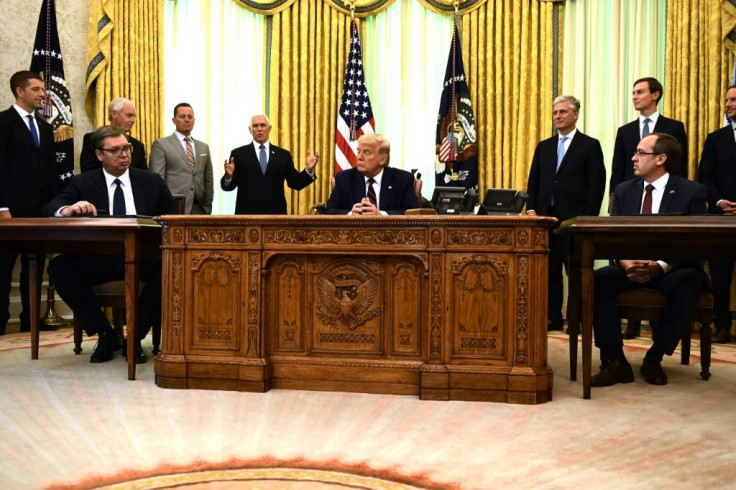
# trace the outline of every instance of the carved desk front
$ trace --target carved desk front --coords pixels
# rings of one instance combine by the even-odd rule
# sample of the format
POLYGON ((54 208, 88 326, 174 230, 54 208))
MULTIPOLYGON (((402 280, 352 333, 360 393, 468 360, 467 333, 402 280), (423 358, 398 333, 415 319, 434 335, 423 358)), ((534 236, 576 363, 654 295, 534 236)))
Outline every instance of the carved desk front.
POLYGON ((160 387, 265 391, 271 388, 347 391, 417 395, 424 399, 450 399, 540 403, 552 399, 552 373, 547 364, 547 262, 550 218, 466 216, 404 216, 382 217, 310 216, 164 216, 160 220, 163 226, 164 303, 161 353, 155 361, 156 382, 160 387))

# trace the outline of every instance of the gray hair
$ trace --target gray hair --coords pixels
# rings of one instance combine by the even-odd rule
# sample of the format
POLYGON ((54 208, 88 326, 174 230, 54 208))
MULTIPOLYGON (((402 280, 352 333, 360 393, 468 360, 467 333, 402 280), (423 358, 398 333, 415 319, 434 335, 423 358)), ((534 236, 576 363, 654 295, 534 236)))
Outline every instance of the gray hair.
POLYGON ((569 103, 574 113, 578 113, 580 109, 580 101, 575 97, 571 95, 560 95, 553 100, 553 105, 559 104, 557 103, 565 102, 569 103))
POLYGON ((257 114, 251 116, 250 121, 249 127, 252 127, 253 121, 256 117, 264 117, 268 126, 272 125, 271 124, 269 118, 264 114, 257 114))
POLYGON ((126 103, 134 104, 130 99, 120 97, 122 98, 117 98, 113 100, 109 103, 108 110, 108 119, 112 120, 112 112, 120 112, 126 103))

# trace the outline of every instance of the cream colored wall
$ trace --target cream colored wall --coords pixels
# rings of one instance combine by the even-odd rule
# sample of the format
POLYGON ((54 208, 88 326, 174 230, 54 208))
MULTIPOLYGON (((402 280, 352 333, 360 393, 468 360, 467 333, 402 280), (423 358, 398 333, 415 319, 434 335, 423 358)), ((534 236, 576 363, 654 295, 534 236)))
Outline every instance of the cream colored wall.
MULTIPOLYGON (((55 4, 60 41, 64 62, 66 80, 72 99, 73 122, 75 131, 75 166, 78 170, 78 160, 82 142, 82 136, 93 129, 93 124, 86 115, 84 109, 86 58, 86 46, 89 8, 89 0, 56 0, 55 4)), ((13 105, 14 99, 9 87, 9 79, 14 72, 29 68, 38 20, 43 0, 0 0, 0 110, 4 110, 13 105)), ((11 323, 17 323, 17 318, 20 311, 20 300, 18 288, 18 262, 13 280, 13 289, 11 293, 11 323)), ((57 303, 57 312, 68 319, 72 316, 65 305, 57 303)), ((43 287, 43 300, 47 289, 43 287)), ((42 304, 42 313, 47 310, 42 304)))

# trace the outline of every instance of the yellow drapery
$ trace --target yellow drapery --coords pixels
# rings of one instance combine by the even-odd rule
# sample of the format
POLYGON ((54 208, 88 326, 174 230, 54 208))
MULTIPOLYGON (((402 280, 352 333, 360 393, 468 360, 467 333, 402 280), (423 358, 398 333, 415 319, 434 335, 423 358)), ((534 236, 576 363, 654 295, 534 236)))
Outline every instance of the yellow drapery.
POLYGON ((722 12, 720 3, 710 0, 669 0, 667 9, 666 88, 669 95, 665 98, 665 113, 684 122, 688 136, 688 175, 693 179, 697 173, 697 166, 706 135, 723 125, 724 101, 733 65, 733 58, 723 42, 721 31, 722 12))
POLYGON ((133 136, 141 140, 149 151, 153 141, 163 133, 163 98, 161 92, 163 88, 163 4, 161 0, 142 0, 132 3, 127 0, 91 0, 90 11, 90 33, 88 38, 87 111, 97 127, 107 122, 107 106, 110 101, 118 97, 130 98, 136 105, 138 118, 131 132, 133 136))
MULTIPOLYGON (((461 17, 462 47, 479 137, 479 183, 481 190, 491 187, 525 188, 535 142, 551 135, 552 125, 548 111, 540 111, 538 107, 548 107, 553 97, 552 61, 554 44, 552 23, 554 3, 536 0, 499 0, 484 3, 461 17)), ((329 196, 333 169, 336 114, 340 99, 349 37, 349 17, 321 2, 296 0, 290 7, 273 16, 271 30, 271 49, 268 70, 269 116, 273 126, 272 138, 275 143, 291 150, 298 168, 302 168, 308 151, 319 147, 330 154, 321 154, 321 163, 317 168, 319 179, 314 186, 299 192, 287 192, 291 214, 307 214, 314 202, 324 202, 329 196)))

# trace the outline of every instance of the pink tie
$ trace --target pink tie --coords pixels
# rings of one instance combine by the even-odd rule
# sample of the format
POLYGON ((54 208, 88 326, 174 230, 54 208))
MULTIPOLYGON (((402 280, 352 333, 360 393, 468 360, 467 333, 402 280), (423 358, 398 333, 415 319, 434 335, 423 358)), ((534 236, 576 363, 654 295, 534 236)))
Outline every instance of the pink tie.
POLYGON ((185 137, 186 149, 187 157, 191 168, 194 169, 195 165, 195 159, 192 146, 191 141, 189 137, 185 137))

